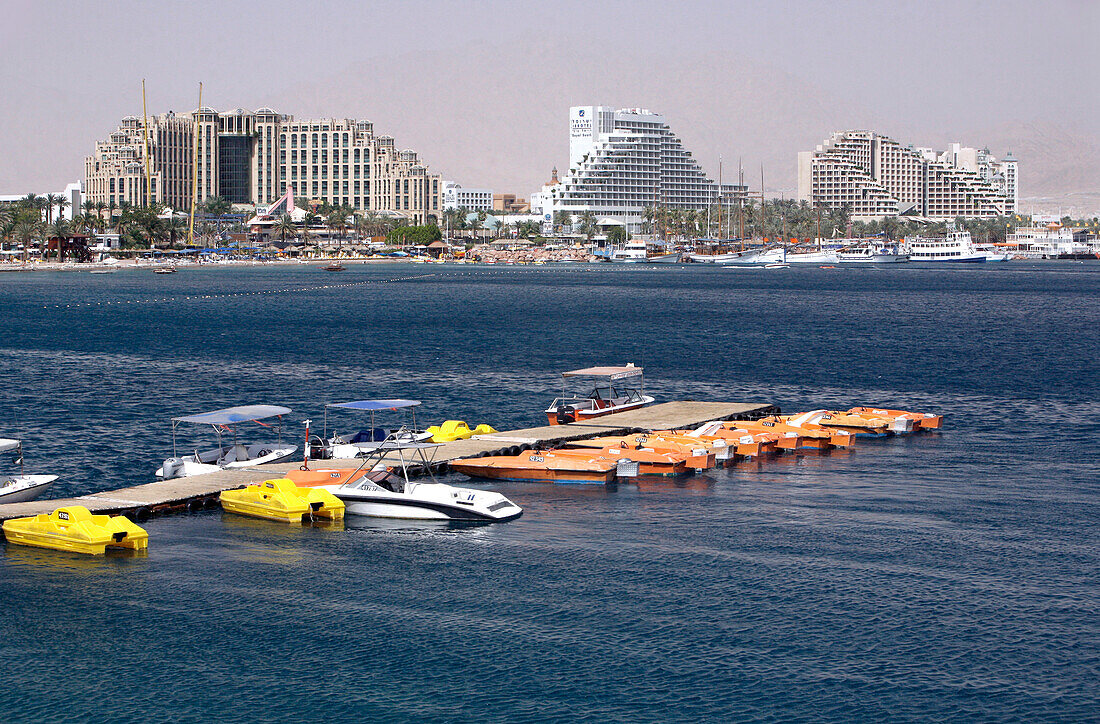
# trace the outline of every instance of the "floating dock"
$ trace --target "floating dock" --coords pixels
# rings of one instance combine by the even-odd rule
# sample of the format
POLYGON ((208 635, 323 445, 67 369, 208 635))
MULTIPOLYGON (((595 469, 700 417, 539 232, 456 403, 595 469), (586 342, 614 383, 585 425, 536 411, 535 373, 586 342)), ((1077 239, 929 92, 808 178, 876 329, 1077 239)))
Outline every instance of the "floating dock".
MULTIPOLYGON (((581 422, 508 431, 441 444, 436 450, 430 466, 436 471, 445 471, 449 461, 461 458, 516 454, 526 449, 551 447, 566 442, 593 437, 662 429, 687 428, 718 420, 747 420, 780 413, 779 408, 769 404, 682 401, 657 404, 581 422)), ((94 514, 125 514, 140 522, 158 514, 218 508, 218 495, 223 491, 286 476, 286 472, 301 465, 301 458, 248 468, 230 469, 64 499, 48 499, 0 505, 0 521, 51 512, 58 507, 81 504, 94 514)), ((356 467, 362 459, 310 461, 318 467, 356 467)), ((406 458, 411 475, 427 473, 422 466, 406 458)), ((392 453, 385 461, 397 464, 399 459, 392 453)), ((141 461, 152 470, 158 460, 141 461)))

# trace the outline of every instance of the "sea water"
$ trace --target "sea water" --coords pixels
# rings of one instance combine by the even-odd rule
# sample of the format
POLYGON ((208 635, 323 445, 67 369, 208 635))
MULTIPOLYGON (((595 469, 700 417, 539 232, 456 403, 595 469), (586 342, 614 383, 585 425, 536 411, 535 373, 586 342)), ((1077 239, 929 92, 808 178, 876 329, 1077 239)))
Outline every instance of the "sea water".
MULTIPOLYGON (((485 527, 349 519, 344 526, 293 527, 210 512, 151 519, 149 555, 90 558, 9 545, 0 550, 0 717, 3 721, 136 720, 612 721, 1096 720, 1100 709, 1100 422, 1100 266, 1051 262, 940 268, 740 270, 563 265, 559 267, 353 266, 338 276, 312 268, 185 269, 176 275, 51 273, 0 275, 0 435, 25 440, 27 471, 59 474, 54 498, 145 483, 173 448, 169 418, 241 403, 291 406, 281 435, 297 443, 304 419, 323 420, 323 403, 384 396, 423 400, 418 423, 458 419, 503 430, 538 425, 564 370, 596 364, 644 365, 647 390, 658 398, 772 402, 788 412, 866 404, 945 413, 943 432, 863 442, 849 452, 786 456, 685 478, 603 486, 490 484, 526 509, 516 522, 485 527)), ((179 430, 182 451, 211 445, 210 429, 179 430)), ((353 413, 333 412, 328 429, 351 431, 366 421, 353 413)), ((279 430, 254 426, 240 433, 273 440, 279 430)))

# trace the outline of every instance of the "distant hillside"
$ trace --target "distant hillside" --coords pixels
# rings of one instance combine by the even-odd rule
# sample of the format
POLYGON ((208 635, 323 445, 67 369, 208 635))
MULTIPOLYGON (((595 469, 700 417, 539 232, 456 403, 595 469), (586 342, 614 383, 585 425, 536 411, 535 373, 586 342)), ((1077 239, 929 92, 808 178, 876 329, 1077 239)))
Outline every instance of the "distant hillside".
POLYGON ((567 159, 566 117, 569 105, 596 104, 645 107, 663 114, 711 175, 717 176, 719 154, 724 157, 724 179, 733 180, 741 156, 749 184, 758 188, 762 162, 769 193, 794 194, 797 151, 812 149, 834 130, 871 127, 904 142, 937 147, 952 141, 989 147, 998 157, 1011 150, 1020 160, 1024 197, 1062 197, 1072 193, 1100 192, 1100 148, 1089 137, 1062 127, 1034 124, 999 125, 992 119, 988 128, 915 128, 904 118, 890 118, 889 109, 869 109, 829 96, 794 77, 764 64, 711 52, 698 59, 656 57, 642 48, 616 48, 614 54, 582 45, 565 53, 545 42, 469 48, 456 62, 453 53, 393 57, 350 77, 319 79, 308 87, 290 89, 271 103, 304 117, 338 112, 372 119, 378 131, 394 134, 400 146, 417 149, 434 170, 470 186, 486 186, 527 195, 540 187, 556 164, 562 172, 567 159))

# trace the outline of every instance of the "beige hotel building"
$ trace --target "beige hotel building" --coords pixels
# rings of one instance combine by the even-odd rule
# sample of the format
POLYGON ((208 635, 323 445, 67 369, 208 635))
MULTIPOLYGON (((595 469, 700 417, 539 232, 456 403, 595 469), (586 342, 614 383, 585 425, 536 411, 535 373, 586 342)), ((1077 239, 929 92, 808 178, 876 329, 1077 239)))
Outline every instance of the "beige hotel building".
POLYGON ((240 109, 223 113, 205 107, 186 115, 164 114, 148 118, 149 185, 146 189, 146 129, 141 117, 127 116, 107 140, 97 142, 93 154, 86 158, 85 188, 88 201, 144 205, 146 197, 177 210, 190 209, 197 132, 197 201, 220 196, 233 203, 271 205, 292 187, 295 196, 366 211, 387 212, 405 217, 410 223, 422 223, 441 214, 443 187, 439 176, 430 174, 415 151, 398 149, 392 136, 375 134, 372 122, 349 119, 296 120, 265 107, 253 112, 240 109))

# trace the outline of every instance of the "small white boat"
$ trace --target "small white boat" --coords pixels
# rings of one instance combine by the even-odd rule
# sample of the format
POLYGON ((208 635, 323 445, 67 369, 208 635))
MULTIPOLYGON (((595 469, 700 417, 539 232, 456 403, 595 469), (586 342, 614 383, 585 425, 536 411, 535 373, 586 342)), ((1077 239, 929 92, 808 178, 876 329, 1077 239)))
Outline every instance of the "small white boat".
POLYGON ((97 269, 93 269, 89 272, 92 274, 112 274, 118 271, 116 268, 99 268, 97 269))
POLYGON ((367 477, 342 485, 324 487, 345 503, 347 514, 384 518, 426 520, 502 522, 518 518, 524 510, 500 493, 453 486, 436 482, 429 483, 407 482, 395 475, 388 474, 375 481, 367 477))
POLYGON ((431 433, 417 429, 414 409, 420 405, 421 401, 398 399, 386 400, 362 400, 347 402, 326 404, 322 436, 311 436, 309 442, 309 457, 313 459, 337 459, 363 457, 367 452, 363 443, 394 441, 411 443, 427 441, 432 437, 431 433), (370 412, 369 426, 350 433, 329 435, 327 429, 327 417, 329 408, 370 412), (411 413, 411 426, 403 424, 395 428, 378 427, 375 423, 376 412, 407 410, 411 413))
POLYGON ((790 268, 790 264, 780 263, 771 263, 764 265, 764 269, 786 269, 790 268))
POLYGON ((653 402, 655 398, 644 394, 643 369, 630 363, 622 367, 594 367, 570 371, 562 373, 563 383, 562 396, 555 399, 545 411, 549 424, 554 425, 583 421, 644 406, 653 402), (572 378, 582 378, 606 380, 606 384, 596 384, 590 393, 584 396, 566 394, 565 383, 572 378))
POLYGON ((297 450, 297 446, 283 444, 281 440, 281 417, 291 412, 290 408, 268 405, 249 405, 234 407, 172 419, 173 457, 166 459, 156 473, 157 478, 167 479, 185 477, 221 470, 277 462, 288 458, 297 450), (218 447, 208 450, 195 452, 189 455, 177 456, 176 431, 179 423, 210 424, 218 439, 218 447), (278 442, 274 444, 266 443, 243 444, 237 441, 236 425, 245 422, 256 422, 276 416, 280 421, 278 442), (223 443, 223 433, 232 433, 232 444, 223 443))
POLYGON ((900 263, 909 262, 909 255, 889 252, 882 246, 876 245, 868 242, 856 244, 842 248, 837 251, 837 262, 847 264, 879 264, 900 263))
POLYGON ((4 453, 14 451, 16 455, 15 462, 21 468, 18 476, 0 476, 0 503, 12 503, 29 501, 38 498, 49 489, 58 476, 54 475, 25 475, 23 467, 23 454, 21 441, 13 439, 0 439, 0 453, 4 453))

